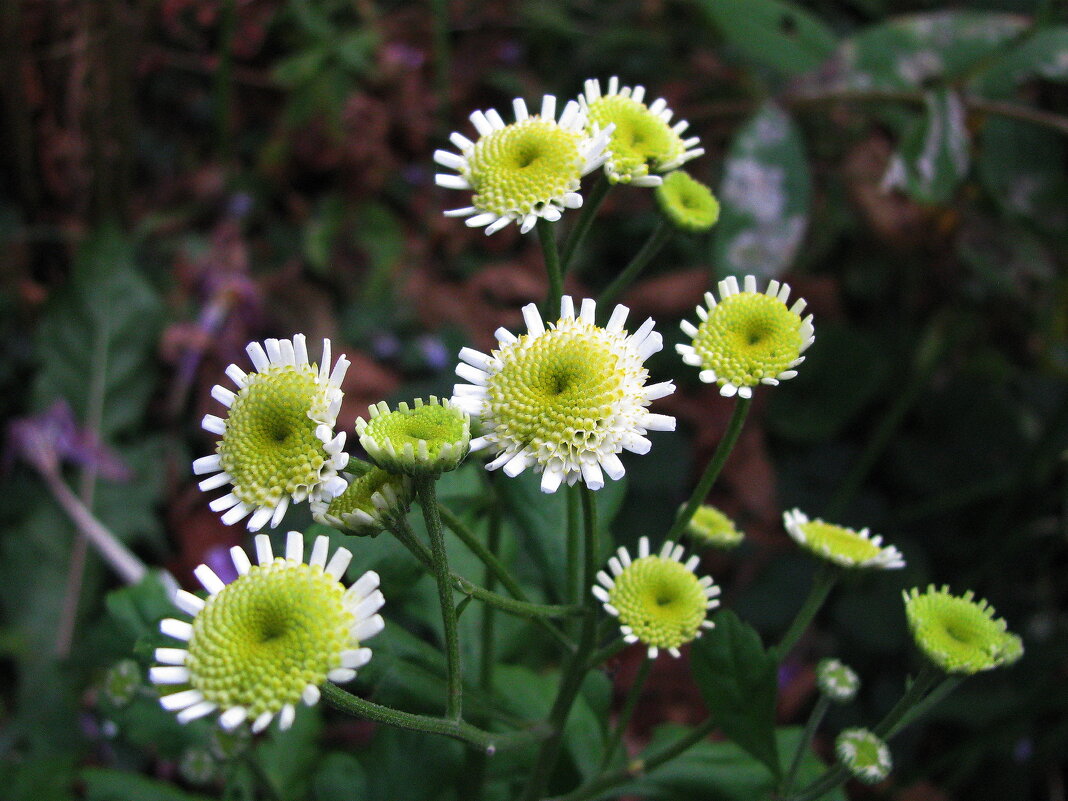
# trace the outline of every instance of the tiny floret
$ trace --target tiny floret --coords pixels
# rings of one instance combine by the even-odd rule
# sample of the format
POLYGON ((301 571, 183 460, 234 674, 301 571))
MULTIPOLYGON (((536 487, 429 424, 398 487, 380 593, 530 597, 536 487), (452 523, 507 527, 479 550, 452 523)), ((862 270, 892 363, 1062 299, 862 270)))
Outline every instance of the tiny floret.
POLYGON ((874 784, 886 779, 892 768, 891 754, 885 742, 868 729, 860 728, 850 728, 841 732, 836 740, 835 749, 838 759, 849 771, 852 776, 866 784, 874 784))
POLYGON ((608 613, 619 619, 621 632, 627 643, 642 642, 650 659, 657 658, 660 649, 666 649, 672 656, 680 657, 680 647, 701 636, 704 630, 715 626, 707 617, 708 612, 719 605, 720 589, 709 576, 698 578, 695 572, 701 558, 694 554, 683 564, 684 547, 668 540, 657 555, 651 555, 648 537, 639 540, 638 557, 633 560, 625 547, 620 547, 608 562, 610 572, 600 571, 592 591, 608 613))
POLYGON ((469 116, 480 137, 474 142, 457 132, 449 137, 460 153, 439 150, 434 153, 435 163, 456 172, 436 175, 436 184, 447 188, 473 191, 472 206, 446 211, 446 216, 465 217, 468 227, 485 227, 486 234, 492 234, 515 221, 526 234, 540 218, 555 223, 565 210, 581 207, 582 197, 579 192, 581 178, 604 163, 610 128, 587 134, 585 114, 577 102, 569 100, 557 120, 555 96, 545 95, 538 114, 531 115, 522 99, 513 100, 515 122, 507 125, 496 110, 476 111, 469 116))
POLYGON ((673 113, 662 97, 647 106, 644 102, 645 90, 643 86, 621 86, 617 76, 608 80, 606 92, 602 93, 600 82, 596 78, 585 81, 585 90, 579 99, 587 118, 587 124, 592 136, 612 127, 612 134, 608 145, 609 155, 605 163, 605 171, 611 183, 628 183, 637 186, 658 186, 661 182, 660 174, 671 172, 686 162, 703 154, 698 136, 683 138, 689 124, 684 120, 671 121, 673 113))
POLYGON ((471 441, 472 451, 490 447, 496 454, 487 469, 501 468, 512 478, 530 467, 542 474, 541 490, 552 494, 564 482, 572 485, 581 479, 591 490, 603 487, 605 474, 616 481, 626 472, 618 454, 625 450, 644 455, 652 447, 647 432, 675 430, 675 418, 647 410, 650 403, 675 391, 671 381, 646 386, 648 372, 642 363, 662 348, 662 338, 649 318, 631 334, 624 329, 629 309, 618 305, 604 328, 595 323, 596 303, 590 299, 582 300, 578 314, 571 296, 562 297, 560 320, 545 325, 534 303, 522 309, 528 332, 517 337, 502 328, 495 333, 500 346, 489 355, 464 347, 455 373, 470 383, 455 385, 453 402, 481 420, 483 435, 471 441))
POLYGON ((407 476, 391 473, 361 460, 352 459, 343 477, 348 483, 347 489, 331 501, 318 501, 311 503, 312 516, 316 521, 357 536, 375 536, 383 530, 397 524, 408 512, 413 496, 412 482, 407 476))
POLYGON ((909 627, 918 647, 930 660, 947 673, 968 675, 1014 663, 1023 655, 1023 646, 1020 637, 1008 631, 1004 619, 994 617, 994 610, 985 600, 975 600, 974 592, 968 591, 962 596, 951 595, 947 586, 938 589, 932 584, 922 594, 917 587, 903 593, 909 627))
POLYGON ((466 456, 470 447, 470 414, 451 401, 431 396, 428 400, 416 399, 411 407, 402 401, 393 412, 383 401, 368 408, 370 420, 356 419, 356 431, 361 445, 375 464, 382 469, 391 473, 418 476, 435 475, 455 469, 466 456))
POLYGON ((230 731, 248 722, 253 733, 264 730, 276 717, 282 730, 291 726, 299 701, 311 706, 318 701, 322 683, 350 681, 371 658, 371 650, 362 644, 384 628, 378 611, 384 603, 377 574, 368 570, 347 591, 341 581, 352 556, 348 549, 338 548, 328 562, 329 542, 326 536, 317 537, 305 564, 305 539, 299 532, 289 532, 284 557, 274 557, 269 536, 260 533, 255 539, 257 562, 254 566, 242 548, 230 549, 238 577, 227 585, 205 564, 193 571, 208 594, 206 599, 179 589, 173 603, 192 620, 171 618, 161 621, 160 632, 182 643, 181 647, 156 648, 157 665, 149 670, 150 681, 169 691, 161 697, 161 705, 184 723, 217 712, 220 725, 230 731))
POLYGON ((816 673, 818 686, 821 693, 832 701, 839 703, 846 703, 854 699, 860 687, 860 678, 854 670, 837 659, 828 658, 820 661, 817 666, 816 673))
POLYGON ((693 343, 675 345, 685 364, 700 368, 699 379, 706 383, 717 383, 723 396, 751 397, 753 388, 759 384, 775 385, 796 375, 796 368, 805 358, 801 355, 814 341, 812 316, 800 317, 807 303, 801 298, 787 308, 790 287, 773 279, 764 293, 757 292, 756 278, 750 275, 744 278, 744 289, 740 288, 736 278, 730 277, 719 283, 720 297, 718 303, 711 291, 705 294, 705 305, 697 306, 698 326, 683 320, 680 327, 693 343))
POLYGON ((745 535, 736 526, 733 520, 720 510, 710 505, 703 505, 698 508, 688 524, 686 531, 696 545, 726 549, 733 549, 742 543, 745 535))
POLYGON ((693 178, 683 170, 677 170, 670 173, 655 190, 655 195, 660 212, 677 228, 692 233, 700 233, 710 230, 719 219, 720 206, 709 187, 693 178))
POLYGON ((256 370, 248 374, 235 364, 225 370, 236 386, 236 392, 216 384, 211 395, 228 409, 225 418, 210 414, 203 418, 202 428, 220 437, 214 454, 193 461, 194 474, 214 474, 199 483, 204 492, 230 485, 230 492, 209 504, 228 525, 248 517, 247 529, 257 531, 265 525, 278 526, 291 502, 332 498, 347 486, 337 473, 348 463, 348 455, 343 449, 347 435, 333 431, 342 400, 341 384, 349 364, 344 354, 330 367, 330 340, 324 340, 321 366, 310 363, 303 333, 288 339, 249 343, 247 351, 256 370))
POLYGON ((882 536, 872 536, 867 527, 859 531, 825 522, 819 519, 811 520, 797 508, 784 513, 783 517, 785 529, 799 545, 816 556, 847 568, 895 569, 905 567, 905 562, 899 550, 892 545, 882 546, 882 536))

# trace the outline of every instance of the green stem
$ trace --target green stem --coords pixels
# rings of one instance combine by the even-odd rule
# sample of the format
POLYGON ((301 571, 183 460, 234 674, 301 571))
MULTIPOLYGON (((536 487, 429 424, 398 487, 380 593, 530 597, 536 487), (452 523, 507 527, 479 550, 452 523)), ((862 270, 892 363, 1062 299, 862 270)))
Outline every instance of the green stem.
POLYGON ((811 623, 820 609, 839 578, 840 572, 835 566, 822 561, 817 568, 809 594, 775 650, 778 661, 783 661, 811 623))
MULTIPOLYGON (((595 643, 596 622, 594 600, 592 594, 586 599, 587 613, 583 619, 580 633, 578 650, 571 654, 550 713, 548 721, 551 733, 547 739, 543 742, 524 792, 521 797, 522 801, 535 801, 540 798, 559 756, 564 728, 570 712, 588 670, 589 658, 595 643)), ((581 493, 585 541, 584 562, 584 586, 592 586, 595 580, 599 550, 595 497, 592 491, 583 483, 581 493)))
POLYGON ((677 541, 708 494, 724 465, 740 434, 751 403, 751 398, 738 397, 726 431, 719 443, 698 484, 685 507, 678 515, 666 538, 677 541))
POLYGON ((246 761, 250 768, 257 784, 260 790, 262 790, 266 801, 282 801, 282 797, 268 774, 260 762, 256 753, 251 748, 245 753, 246 761))
MULTIPOLYGON (((482 563, 486 568, 486 588, 491 591, 490 578, 496 579, 517 599, 524 601, 529 600, 518 583, 500 560, 464 523, 458 516, 442 504, 438 504, 438 510, 443 522, 482 563)), ((496 516, 499 536, 499 511, 496 516)))
POLYGON ((615 300, 636 278, 661 249, 671 236, 673 229, 670 223, 661 217, 656 226, 646 241, 628 264, 600 295, 597 302, 602 308, 609 307, 615 300))
POLYGON ((781 785, 782 794, 787 795, 792 791, 804 754, 810 747, 816 731, 831 704, 828 696, 821 694, 809 717, 790 766, 781 785))
POLYGON ((560 257, 553 223, 543 218, 539 218, 535 224, 543 254, 544 261, 549 283, 549 293, 544 311, 546 319, 555 320, 559 317, 560 303, 563 292, 563 277, 560 264, 560 257))
POLYGON ((447 681, 446 717, 459 721, 462 717, 462 680, 456 610, 453 600, 451 574, 449 570, 443 532, 436 497, 434 477, 417 476, 413 480, 430 539, 432 566, 437 583, 444 630, 447 681))
POLYGON ((580 546, 581 528, 579 520, 579 510, 578 487, 569 485, 566 489, 567 513, 566 568, 567 583, 565 597, 569 603, 575 603, 580 601, 582 596, 582 590, 580 586, 580 546))
POLYGON ((325 683, 321 688, 323 698, 335 708, 359 718, 404 729, 442 735, 464 742, 489 754, 541 740, 547 735, 547 730, 538 727, 527 730, 502 733, 486 731, 460 720, 428 716, 404 712, 360 698, 330 683, 325 683))
POLYGON ((660 752, 646 759, 635 759, 625 767, 599 777, 568 794, 549 801, 587 801, 598 796, 606 790, 649 772, 682 754, 709 735, 716 727, 713 721, 709 719, 679 738, 660 752))
POLYGON ((587 669, 592 669, 601 665, 622 651, 627 647, 627 643, 620 637, 592 654, 589 660, 587 669))
POLYGON ((603 772, 612 762, 615 753, 620 744, 649 675, 654 661, 646 654, 642 661, 639 670, 630 687, 615 727, 603 753, 598 772, 603 772))
POLYGON ((566 240, 561 257, 561 270, 562 274, 566 273, 575 252, 587 233, 595 216, 608 192, 610 184, 602 171, 584 202, 582 210, 574 227, 566 240))
POLYGON ((895 734, 903 728, 902 723, 914 707, 922 702, 925 697, 943 675, 934 665, 925 661, 920 671, 908 687, 900 700, 873 730, 877 737, 886 739, 895 734))
MULTIPOLYGON (((583 608, 578 606, 541 604, 509 598, 475 584, 457 573, 450 571, 449 576, 457 584, 457 589, 465 594, 511 614, 532 619, 536 623, 547 618, 562 617, 581 614, 583 608)), ((433 572, 433 561, 430 551, 415 535, 406 521, 402 520, 392 527, 391 531, 397 538, 425 568, 433 572)), ((570 650, 574 650, 574 644, 555 627, 550 626, 552 635, 560 640, 561 644, 570 650)))
MULTIPOLYGON (((493 675, 495 660, 495 633, 495 609, 487 604, 483 609, 481 640, 480 686, 485 690, 491 690, 493 685, 493 675)), ((496 553, 499 549, 501 536, 501 509, 495 503, 490 510, 487 543, 487 552, 496 561, 496 553)), ((487 563, 483 580, 487 590, 493 591, 495 577, 494 571, 487 563)))

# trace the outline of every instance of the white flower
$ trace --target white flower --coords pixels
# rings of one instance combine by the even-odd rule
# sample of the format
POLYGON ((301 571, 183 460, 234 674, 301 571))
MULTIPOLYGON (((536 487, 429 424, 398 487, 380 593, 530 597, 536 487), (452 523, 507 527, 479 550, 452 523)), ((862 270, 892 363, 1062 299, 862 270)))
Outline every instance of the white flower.
POLYGON ((460 153, 438 150, 434 154, 435 163, 457 172, 436 174, 436 184, 447 188, 473 191, 472 205, 445 212, 446 216, 465 217, 468 227, 485 227, 488 236, 515 220, 523 233, 529 232, 539 218, 551 221, 559 220, 564 210, 581 207, 580 178, 604 164, 610 128, 587 136, 585 115, 576 101, 569 101, 556 120, 556 97, 545 94, 539 114, 530 115, 524 101, 518 98, 513 101, 516 122, 507 125, 496 110, 476 111, 469 116, 479 135, 475 143, 456 131, 449 137, 460 153))
POLYGON ((210 502, 211 510, 224 513, 221 520, 229 526, 251 514, 247 528, 255 532, 266 524, 279 525, 291 501, 329 499, 344 491, 347 483, 337 474, 349 461, 344 449, 346 434, 333 431, 343 394, 340 387, 349 363, 343 354, 330 369, 330 340, 324 340, 322 363, 318 368, 309 362, 304 334, 296 334, 292 340, 267 339, 262 346, 256 341, 246 347, 256 371, 247 374, 235 364, 225 370, 237 388, 236 392, 216 384, 211 395, 229 409, 226 418, 206 414, 202 428, 221 437, 214 454, 193 461, 194 474, 215 473, 198 485, 205 491, 232 484, 231 492, 210 502))
POLYGON ((282 730, 292 725, 298 701, 312 706, 319 700, 321 683, 348 682, 373 654, 362 643, 382 630, 384 623, 378 612, 384 602, 377 574, 369 570, 348 589, 340 583, 352 554, 340 547, 328 562, 329 541, 324 535, 316 538, 307 565, 304 561, 304 536, 294 531, 288 534, 285 557, 274 558, 268 535, 255 536, 258 565, 253 565, 241 547, 230 550, 239 577, 227 585, 205 564, 194 572, 209 595, 206 600, 180 589, 173 601, 193 622, 174 619, 161 620, 161 633, 186 643, 185 648, 158 648, 154 655, 161 664, 150 668, 149 679, 157 685, 178 690, 160 697, 162 706, 184 723, 220 710, 219 724, 230 731, 248 720, 254 733, 265 729, 277 715, 282 730))
POLYGON ((608 81, 607 92, 603 94, 598 79, 590 79, 585 82, 585 90, 579 99, 587 118, 591 133, 596 135, 607 129, 613 129, 608 146, 609 154, 604 170, 612 183, 627 183, 637 186, 656 187, 662 182, 658 174, 670 172, 704 153, 698 137, 682 138, 689 123, 682 119, 671 124, 673 113, 661 97, 648 106, 643 102, 645 91, 644 86, 620 87, 619 79, 614 76, 608 81))
POLYGON ((492 447, 497 456, 486 466, 491 470, 501 467, 512 478, 528 468, 542 473, 541 490, 554 493, 562 483, 583 480, 590 489, 600 489, 604 483, 603 473, 616 480, 626 472, 618 454, 624 450, 646 454, 652 445, 645 435, 651 430, 674 431, 675 418, 647 411, 650 403, 675 391, 671 381, 645 386, 648 373, 642 362, 662 348, 662 338, 649 318, 631 335, 624 328, 629 309, 617 305, 605 328, 595 325, 595 300, 583 300, 577 317, 571 296, 561 298, 561 319, 546 326, 534 303, 522 309, 529 333, 517 337, 501 327, 496 333, 500 346, 489 355, 464 347, 455 373, 471 383, 455 385, 453 403, 482 421, 483 435, 471 440, 471 451, 492 447))
POLYGON ((799 545, 819 557, 848 568, 894 569, 905 567, 905 562, 900 551, 892 545, 882 546, 882 536, 871 536, 869 529, 865 528, 859 531, 825 522, 819 519, 811 520, 798 508, 784 513, 783 517, 785 529, 799 545))
POLYGON ((694 554, 683 564, 684 547, 669 541, 665 542, 658 555, 650 555, 649 539, 643 536, 639 541, 638 558, 632 560, 626 548, 622 547, 608 560, 612 576, 602 570, 597 575, 599 585, 592 586, 592 591, 608 613, 620 620, 620 629, 627 643, 640 642, 646 646, 649 659, 655 659, 662 647, 675 657, 680 657, 679 647, 701 636, 703 630, 713 628, 714 624, 707 619, 707 613, 719 605, 720 589, 709 576, 698 578, 695 572, 701 558, 694 554))

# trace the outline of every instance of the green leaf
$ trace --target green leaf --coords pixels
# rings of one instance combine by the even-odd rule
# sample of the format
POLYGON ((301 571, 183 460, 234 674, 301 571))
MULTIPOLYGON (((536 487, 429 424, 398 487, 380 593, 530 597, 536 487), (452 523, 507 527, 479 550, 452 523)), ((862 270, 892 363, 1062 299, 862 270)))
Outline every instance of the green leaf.
MULTIPOLYGON (((461 773, 464 749, 460 743, 437 736, 383 726, 378 728, 371 745, 359 754, 367 779, 367 794, 359 797, 359 801, 452 801, 456 796, 452 788, 456 787, 461 773)), ((347 795, 340 798, 354 798, 357 796, 347 795)))
POLYGON ((206 796, 188 793, 176 788, 171 784, 147 778, 138 774, 127 773, 118 770, 99 768, 87 768, 80 774, 85 787, 85 801, 208 801, 206 796))
POLYGON ((318 741, 322 728, 321 709, 317 707, 310 708, 297 704, 297 713, 292 727, 284 731, 272 727, 271 733, 257 746, 254 757, 260 764, 264 775, 284 800, 302 801, 308 797, 308 788, 314 766, 319 753, 318 741))
POLYGON ((884 180, 885 185, 901 187, 915 200, 929 204, 944 204, 951 200, 970 167, 970 144, 964 104, 957 93, 944 89, 925 93, 926 113, 922 119, 915 121, 907 132, 884 180))
POLYGON ((1022 15, 977 11, 938 11, 897 17, 867 28, 843 42, 833 59, 820 71, 818 88, 813 82, 812 88, 821 91, 858 91, 910 89, 959 78, 1012 41, 1027 27, 1028 19, 1022 15))
POLYGON ((41 369, 36 377, 33 392, 36 409, 46 408, 59 398, 67 399, 80 422, 98 431, 106 444, 130 433, 140 422, 155 384, 153 354, 162 318, 160 302, 154 290, 137 271, 131 242, 113 229, 104 229, 88 239, 78 253, 70 282, 49 302, 37 331, 36 350, 41 369))
POLYGON ((713 242, 713 260, 719 274, 753 274, 765 278, 777 277, 789 268, 796 255, 807 228, 810 209, 810 174, 801 134, 789 115, 770 100, 737 132, 729 149, 718 194, 722 210, 713 242))
POLYGON ((971 83, 971 88, 983 95, 1000 98, 1010 96, 1019 84, 1036 77, 1060 83, 1068 81, 1068 26, 1058 26, 1039 31, 1009 50, 1003 57, 978 74, 971 83))
POLYGON ((711 24, 720 32, 724 39, 750 61, 784 76, 797 75, 817 68, 833 51, 837 43, 834 33, 815 16, 793 3, 780 0, 701 0, 699 8, 711 24))
POLYGON ((778 776, 780 768, 775 738, 775 709, 777 686, 777 662, 764 648, 756 631, 742 621, 730 610, 722 610, 714 616, 715 628, 696 641, 691 653, 691 664, 695 680, 714 720, 726 735, 778 776))
POLYGON ((1054 165, 1064 165, 1066 156, 1065 141, 1061 135, 1022 121, 991 117, 983 126, 977 167, 979 176, 988 193, 1006 214, 1025 220, 1046 232, 1064 234, 1068 229, 1068 182, 1063 169, 1050 168, 1054 165))
MULTIPOLYGON (((696 744, 678 757, 651 771, 639 779, 606 792, 597 798, 616 798, 633 794, 658 801, 752 801, 769 797, 776 788, 776 779, 768 769, 736 744, 728 741, 710 741, 706 739, 696 744)), ((641 756, 646 759, 658 753, 687 733, 686 728, 671 724, 656 728, 649 745, 641 756)), ((778 749, 785 760, 791 759, 803 734, 799 727, 779 728, 775 733, 778 749)), ((822 774, 825 765, 808 749, 802 759, 797 785, 802 787, 822 774)), ((840 788, 824 795, 820 801, 845 801, 845 792, 840 788)))
POLYGON ((170 598, 173 579, 166 577, 159 571, 151 571, 137 584, 114 590, 108 594, 105 601, 107 609, 112 618, 116 622, 126 641, 123 645, 124 650, 132 650, 134 643, 143 636, 157 634, 159 621, 166 617, 175 615, 177 610, 170 598))
POLYGON ((356 757, 349 754, 335 752, 326 755, 321 762, 312 780, 312 798, 316 801, 339 801, 339 799, 361 799, 365 797, 367 780, 364 768, 356 757))

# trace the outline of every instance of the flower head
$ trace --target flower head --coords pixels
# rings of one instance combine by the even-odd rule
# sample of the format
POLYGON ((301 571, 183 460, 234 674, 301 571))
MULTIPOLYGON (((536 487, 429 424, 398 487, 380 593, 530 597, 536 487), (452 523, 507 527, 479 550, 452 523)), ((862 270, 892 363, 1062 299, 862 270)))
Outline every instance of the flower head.
POLYGON ((970 590, 960 597, 951 595, 947 586, 938 590, 933 584, 922 594, 917 587, 903 593, 909 627, 918 646, 930 660, 948 673, 972 674, 1015 662, 1023 655, 1022 639, 1007 630, 1007 625, 1004 619, 994 617, 994 610, 987 602, 974 600, 974 594, 970 590))
POLYGON ((225 371, 237 387, 237 393, 216 384, 211 395, 229 409, 225 418, 206 414, 202 424, 206 430, 221 437, 213 454, 193 461, 194 474, 215 473, 199 483, 206 492, 230 483, 232 491, 210 503, 211 510, 224 513, 221 520, 230 525, 251 514, 247 527, 254 532, 269 522, 272 527, 280 524, 290 502, 332 497, 345 489, 345 483, 336 473, 347 464, 348 456, 343 450, 346 434, 332 431, 342 400, 340 385, 350 362, 342 355, 330 370, 330 341, 325 339, 321 367, 309 362, 304 335, 298 334, 291 340, 267 339, 262 346, 255 341, 246 348, 256 370, 250 374, 231 364, 225 371))
POLYGON ((687 527, 686 531, 695 543, 704 546, 729 549, 738 546, 744 539, 744 533, 738 530, 733 520, 718 509, 709 505, 701 505, 696 511, 687 527))
POLYGON ((392 412, 384 401, 369 407, 370 422, 358 417, 356 429, 361 444, 375 464, 391 473, 411 475, 436 475, 456 468, 468 453, 470 442, 470 415, 451 401, 431 396, 427 402, 417 398, 411 408, 404 401, 392 412))
POLYGON ((784 512, 783 519, 786 530, 797 543, 810 552, 821 558, 847 568, 867 568, 890 569, 905 567, 905 563, 900 551, 894 546, 882 546, 882 536, 871 536, 868 528, 859 531, 825 522, 819 519, 811 520, 799 509, 784 512))
POLYGON ((707 306, 698 306, 696 312, 700 320, 698 327, 684 320, 680 327, 693 340, 691 345, 679 344, 675 347, 687 364, 701 368, 700 379, 707 383, 717 383, 723 396, 751 397, 753 387, 761 383, 775 385, 796 375, 794 368, 805 359, 801 354, 815 341, 811 315, 800 318, 806 302, 800 298, 790 307, 785 306, 791 288, 775 280, 771 281, 765 293, 757 293, 755 276, 745 276, 743 292, 733 276, 719 283, 721 297, 718 303, 711 292, 704 294, 707 306))
POLYGON ((413 495, 412 483, 407 476, 391 473, 361 460, 350 460, 348 472, 342 475, 348 483, 347 489, 329 502, 322 500, 311 503, 312 516, 317 522, 332 526, 349 534, 375 536, 408 513, 413 495))
POLYGON ((856 695, 860 686, 860 680, 855 671, 838 659, 828 658, 820 661, 816 669, 817 683, 821 693, 836 703, 845 703, 852 700, 856 695))
POLYGON ((708 575, 699 579, 695 573, 701 557, 693 555, 683 564, 683 546, 666 541, 658 555, 650 555, 648 537, 639 540, 638 558, 632 560, 626 548, 622 547, 608 560, 612 576, 602 570, 597 575, 599 585, 594 585, 592 591, 608 613, 619 619, 621 631, 627 643, 640 642, 647 647, 649 658, 655 658, 662 647, 678 658, 680 647, 701 636, 703 630, 713 628, 714 624, 707 619, 707 612, 719 605, 720 589, 708 575))
POLYGON ((652 445, 645 435, 650 430, 675 430, 675 418, 647 411, 649 403, 674 391, 671 381, 645 386, 648 373, 642 362, 662 348, 662 336, 653 330, 653 321, 649 318, 631 335, 623 328, 629 309, 618 305, 604 328, 595 324, 595 301, 583 300, 577 316, 571 296, 562 297, 560 319, 546 327, 534 303, 522 309, 529 332, 517 337, 502 328, 496 332, 500 347, 489 355, 464 347, 455 373, 472 383, 455 385, 453 402, 481 420, 484 434, 471 442, 472 450, 491 447, 497 455, 487 466, 490 470, 500 467, 512 478, 530 466, 542 473, 541 490, 554 493, 563 481, 573 484, 581 478, 591 490, 604 485, 603 472, 618 480, 625 472, 618 455, 623 449, 644 455, 652 445))
POLYGON ((514 220, 526 234, 540 217, 551 222, 560 219, 563 209, 581 207, 580 178, 603 164, 610 129, 587 135, 585 115, 576 101, 569 101, 557 121, 555 96, 545 95, 538 115, 530 115, 522 98, 513 101, 516 122, 506 125, 497 110, 477 111, 469 116, 480 137, 474 142, 457 132, 449 138, 461 153, 439 150, 435 152, 434 159, 438 164, 459 174, 438 174, 435 181, 442 187, 474 191, 471 206, 446 212, 447 216, 466 217, 466 225, 474 227, 486 226, 486 234, 492 234, 514 220))
POLYGON ((303 563, 305 539, 299 532, 289 532, 285 557, 274 558, 268 536, 256 535, 257 565, 252 565, 242 548, 230 549, 239 577, 227 585, 205 564, 194 572, 209 594, 206 600, 179 589, 174 603, 193 620, 164 619, 159 626, 164 634, 186 643, 184 648, 158 648, 155 655, 160 665, 151 668, 149 676, 155 684, 179 690, 161 697, 161 705, 184 723, 220 710, 219 724, 228 731, 250 720, 253 733, 264 730, 277 715, 282 730, 292 725, 297 701, 313 706, 320 696, 319 686, 327 681, 348 682, 371 657, 371 650, 361 644, 384 628, 378 610, 384 603, 377 574, 368 571, 347 590, 340 582, 352 555, 340 547, 327 563, 329 545, 326 536, 316 537, 308 563, 303 563))
POLYGON ((669 174, 655 190, 656 200, 662 214, 677 228, 693 233, 699 233, 711 229, 719 219, 720 206, 709 187, 693 178, 683 170, 675 170, 669 174))
POLYGON ((586 114, 591 133, 596 134, 613 125, 613 130, 608 146, 610 152, 604 169, 611 183, 629 183, 639 186, 658 186, 662 180, 653 173, 667 173, 704 153, 698 137, 682 138, 689 122, 681 120, 671 125, 672 112, 662 97, 648 106, 643 102, 645 91, 643 86, 620 87, 618 77, 611 77, 604 95, 597 79, 586 80, 584 93, 579 100, 586 114))
POLYGON ((883 780, 888 776, 892 768, 891 755, 886 743, 869 730, 864 728, 850 728, 842 731, 836 739, 835 750, 838 758, 854 777, 867 784, 873 784, 883 780))

